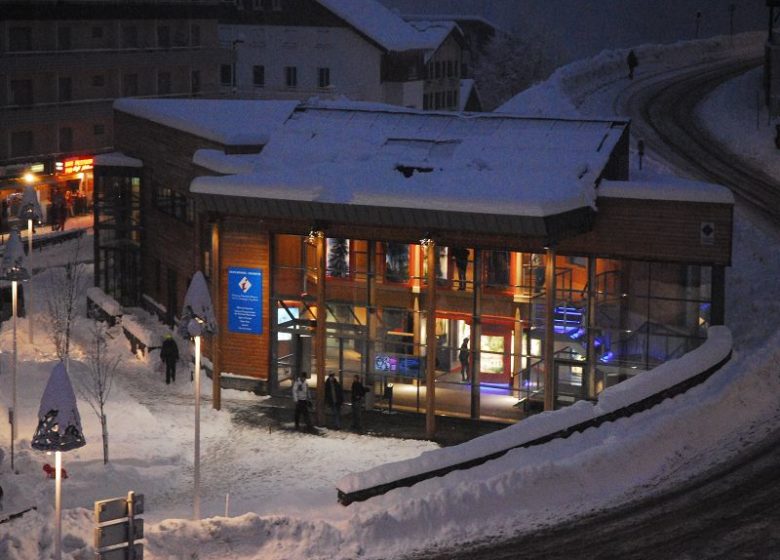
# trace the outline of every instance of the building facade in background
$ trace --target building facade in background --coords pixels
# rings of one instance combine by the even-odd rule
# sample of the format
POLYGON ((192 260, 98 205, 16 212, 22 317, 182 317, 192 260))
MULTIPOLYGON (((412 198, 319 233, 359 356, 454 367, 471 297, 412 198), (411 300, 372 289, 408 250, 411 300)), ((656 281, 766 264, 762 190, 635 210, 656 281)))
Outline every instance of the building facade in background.
POLYGON ((113 142, 112 101, 117 98, 142 96, 179 97, 218 95, 220 62, 229 58, 229 53, 220 48, 217 29, 218 0, 157 0, 126 2, 111 0, 62 1, 44 0, 16 1, 0 0, 0 197, 11 206, 23 184, 34 184, 45 211, 59 198, 80 201, 69 213, 86 212, 92 202, 92 169, 95 155, 112 150, 113 142))

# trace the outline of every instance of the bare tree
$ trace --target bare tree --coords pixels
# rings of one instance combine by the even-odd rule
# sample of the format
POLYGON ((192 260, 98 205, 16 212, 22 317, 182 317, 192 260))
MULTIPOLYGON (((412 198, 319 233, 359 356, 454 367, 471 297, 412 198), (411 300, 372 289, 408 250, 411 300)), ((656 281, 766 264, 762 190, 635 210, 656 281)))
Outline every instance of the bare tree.
POLYGON ((56 353, 59 358, 67 363, 70 353, 70 344, 73 326, 80 299, 86 288, 86 276, 85 265, 77 260, 82 240, 79 238, 74 242, 73 251, 64 267, 50 270, 50 284, 48 288, 47 301, 50 338, 54 344, 56 353))
POLYGON ((109 438, 105 405, 109 397, 116 371, 120 362, 120 356, 110 356, 107 348, 106 335, 106 325, 96 321, 92 330, 92 339, 86 351, 88 371, 87 375, 78 378, 78 391, 83 400, 87 401, 99 419, 101 424, 103 447, 103 460, 106 465, 109 460, 109 438))

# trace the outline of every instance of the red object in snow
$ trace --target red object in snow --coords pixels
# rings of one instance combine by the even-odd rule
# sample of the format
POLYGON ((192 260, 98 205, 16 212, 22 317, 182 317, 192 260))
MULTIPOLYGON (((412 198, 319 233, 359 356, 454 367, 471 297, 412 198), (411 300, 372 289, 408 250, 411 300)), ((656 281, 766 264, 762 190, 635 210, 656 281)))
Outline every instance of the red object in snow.
MULTIPOLYGON (((46 473, 48 478, 55 479, 56 475, 55 468, 49 464, 45 464, 43 467, 43 471, 46 473)), ((67 470, 63 468, 61 470, 62 478, 64 479, 68 478, 67 470)))

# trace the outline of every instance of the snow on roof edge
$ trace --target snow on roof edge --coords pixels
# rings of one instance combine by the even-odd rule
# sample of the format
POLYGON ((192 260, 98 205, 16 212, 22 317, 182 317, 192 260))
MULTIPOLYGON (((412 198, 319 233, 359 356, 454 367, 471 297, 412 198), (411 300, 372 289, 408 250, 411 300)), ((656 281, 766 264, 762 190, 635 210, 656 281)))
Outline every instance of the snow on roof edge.
POLYGON ((734 195, 727 187, 711 183, 687 180, 672 176, 665 177, 660 176, 652 180, 617 181, 603 180, 598 187, 598 198, 624 198, 628 199, 704 202, 726 204, 734 204, 734 195))

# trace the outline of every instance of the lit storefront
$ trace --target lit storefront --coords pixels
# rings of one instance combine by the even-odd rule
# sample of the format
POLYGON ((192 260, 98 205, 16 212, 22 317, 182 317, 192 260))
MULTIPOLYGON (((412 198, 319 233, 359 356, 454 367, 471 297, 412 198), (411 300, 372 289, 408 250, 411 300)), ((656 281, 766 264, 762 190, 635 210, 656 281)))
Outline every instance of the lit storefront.
POLYGON ((203 269, 211 287, 221 327, 207 349, 214 368, 216 407, 221 385, 242 383, 259 392, 286 392, 295 375, 307 371, 321 401, 325 372, 334 371, 348 389, 354 375, 360 375, 371 389, 370 406, 425 413, 432 434, 436 414, 506 422, 596 396, 605 388, 692 350, 704 340, 708 325, 723 323, 724 272, 730 261, 733 200, 725 188, 673 179, 645 183, 628 181, 628 124, 623 122, 526 119, 509 116, 459 116, 374 108, 262 105, 225 105, 219 126, 175 120, 170 113, 198 114, 193 107, 133 100, 117 104, 117 147, 141 162, 141 222, 147 224, 141 244, 142 300, 157 310, 178 309, 190 274, 203 269), (180 197, 182 212, 177 215, 159 200, 180 197), (256 140, 244 130, 247 119, 258 128, 256 140))

